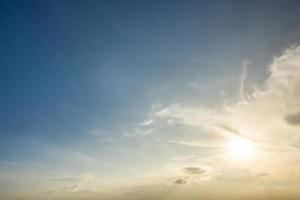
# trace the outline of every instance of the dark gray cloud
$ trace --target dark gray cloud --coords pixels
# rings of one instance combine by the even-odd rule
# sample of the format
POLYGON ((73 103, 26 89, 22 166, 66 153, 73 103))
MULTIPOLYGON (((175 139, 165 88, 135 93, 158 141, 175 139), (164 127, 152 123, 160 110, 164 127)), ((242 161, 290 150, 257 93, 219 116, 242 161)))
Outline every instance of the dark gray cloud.
POLYGON ((292 125, 300 125, 300 111, 295 113, 294 113, 286 116, 285 118, 286 122, 292 125))
POLYGON ((196 177, 200 178, 197 176, 200 175, 204 173, 205 173, 206 170, 203 169, 199 167, 184 167, 186 168, 182 168, 181 171, 182 171, 186 174, 183 176, 175 179, 174 182, 176 184, 186 184, 194 182, 196 177))
POLYGON ((206 170, 203 169, 199 167, 186 167, 181 170, 190 175, 196 175, 203 174, 206 170))
POLYGON ((188 183, 188 177, 182 177, 184 178, 179 178, 174 181, 175 184, 184 184, 188 183))

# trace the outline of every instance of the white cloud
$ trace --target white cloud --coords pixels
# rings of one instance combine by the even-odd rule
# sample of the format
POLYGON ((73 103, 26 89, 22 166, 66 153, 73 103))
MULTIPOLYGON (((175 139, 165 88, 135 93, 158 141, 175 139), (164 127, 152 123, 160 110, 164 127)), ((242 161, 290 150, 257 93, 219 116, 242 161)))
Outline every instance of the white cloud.
MULTIPOLYGON (((275 58, 268 67, 269 75, 265 82, 261 86, 249 91, 244 88, 252 88, 245 85, 247 63, 244 63, 244 69, 241 75, 241 81, 239 97, 235 102, 224 99, 224 105, 206 106, 193 106, 180 103, 173 103, 167 106, 163 106, 153 107, 148 117, 147 123, 147 128, 155 130, 155 137, 166 134, 166 127, 177 133, 178 125, 184 126, 188 128, 193 127, 199 130, 198 134, 203 136, 192 140, 191 138, 187 139, 185 131, 182 132, 183 138, 178 137, 174 138, 170 135, 163 140, 166 144, 173 145, 183 145, 182 149, 193 149, 191 150, 186 150, 186 154, 176 155, 185 158, 198 152, 194 149, 199 147, 198 157, 194 158, 189 165, 199 164, 198 166, 203 164, 210 167, 209 173, 205 173, 207 180, 214 184, 224 180, 234 183, 242 181, 246 184, 248 180, 253 181, 259 181, 262 187, 273 187, 280 186, 280 182, 297 183, 294 178, 287 178, 286 174, 293 170, 297 177, 300 173, 297 168, 300 162, 299 150, 296 149, 300 147, 300 114, 300 47, 292 47, 284 52, 281 56, 275 58), (212 148, 224 148, 227 138, 237 135, 250 139, 255 142, 258 152, 254 159, 245 163, 237 163, 235 167, 231 166, 232 163, 226 156, 223 149, 223 154, 212 148), (271 184, 271 179, 276 184, 271 184), (207 153, 209 150, 211 154, 207 153)), ((178 177, 174 176, 172 182, 182 183, 181 184, 189 182, 185 175, 178 177)), ((174 161, 173 165, 169 163, 170 169, 175 166, 183 168, 179 163, 174 161)), ((173 131, 168 131, 169 135, 173 131)))
POLYGON ((269 77, 261 88, 257 88, 252 92, 247 94, 248 99, 245 98, 244 84, 246 75, 246 64, 244 64, 244 68, 241 79, 240 94, 241 98, 235 102, 228 103, 221 106, 217 106, 213 108, 209 107, 196 107, 180 104, 174 104, 156 110, 153 115, 154 118, 168 122, 172 121, 171 125, 177 123, 204 128, 222 134, 239 134, 259 142, 275 145, 291 145, 300 140, 299 130, 299 126, 291 126, 299 123, 298 114, 300 110, 300 47, 293 47, 284 52, 282 56, 275 58, 273 62, 269 67, 270 72, 269 77))

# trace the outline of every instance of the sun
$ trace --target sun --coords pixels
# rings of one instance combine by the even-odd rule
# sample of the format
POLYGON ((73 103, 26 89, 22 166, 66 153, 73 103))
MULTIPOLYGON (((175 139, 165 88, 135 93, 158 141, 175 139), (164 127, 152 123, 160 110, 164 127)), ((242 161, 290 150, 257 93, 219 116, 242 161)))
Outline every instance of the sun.
POLYGON ((235 159, 242 160, 251 158, 254 154, 254 145, 252 141, 242 137, 234 137, 228 142, 227 147, 227 149, 231 157, 235 159))

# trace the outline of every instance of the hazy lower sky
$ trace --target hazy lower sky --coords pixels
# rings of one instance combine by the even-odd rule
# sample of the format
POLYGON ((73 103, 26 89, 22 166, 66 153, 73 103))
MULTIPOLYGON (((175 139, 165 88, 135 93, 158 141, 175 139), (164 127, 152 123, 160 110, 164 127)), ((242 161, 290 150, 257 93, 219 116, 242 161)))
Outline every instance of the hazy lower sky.
POLYGON ((0 190, 0 200, 75 200, 79 199, 118 200, 146 200, 245 199, 277 199, 294 200, 300 197, 300 46, 300 1, 223 1, 157 0, 150 1, 114 0, 110 1, 92 0, 1 0, 0 5, 0 190))

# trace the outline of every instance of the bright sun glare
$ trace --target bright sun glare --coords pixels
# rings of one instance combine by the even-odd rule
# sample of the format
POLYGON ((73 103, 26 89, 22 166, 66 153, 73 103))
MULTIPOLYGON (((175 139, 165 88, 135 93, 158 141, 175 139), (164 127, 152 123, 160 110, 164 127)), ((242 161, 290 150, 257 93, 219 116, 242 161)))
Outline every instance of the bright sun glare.
POLYGON ((235 159, 248 159, 252 157, 254 153, 254 146, 253 142, 245 138, 239 137, 235 137, 231 139, 227 145, 227 148, 231 157, 235 159))

